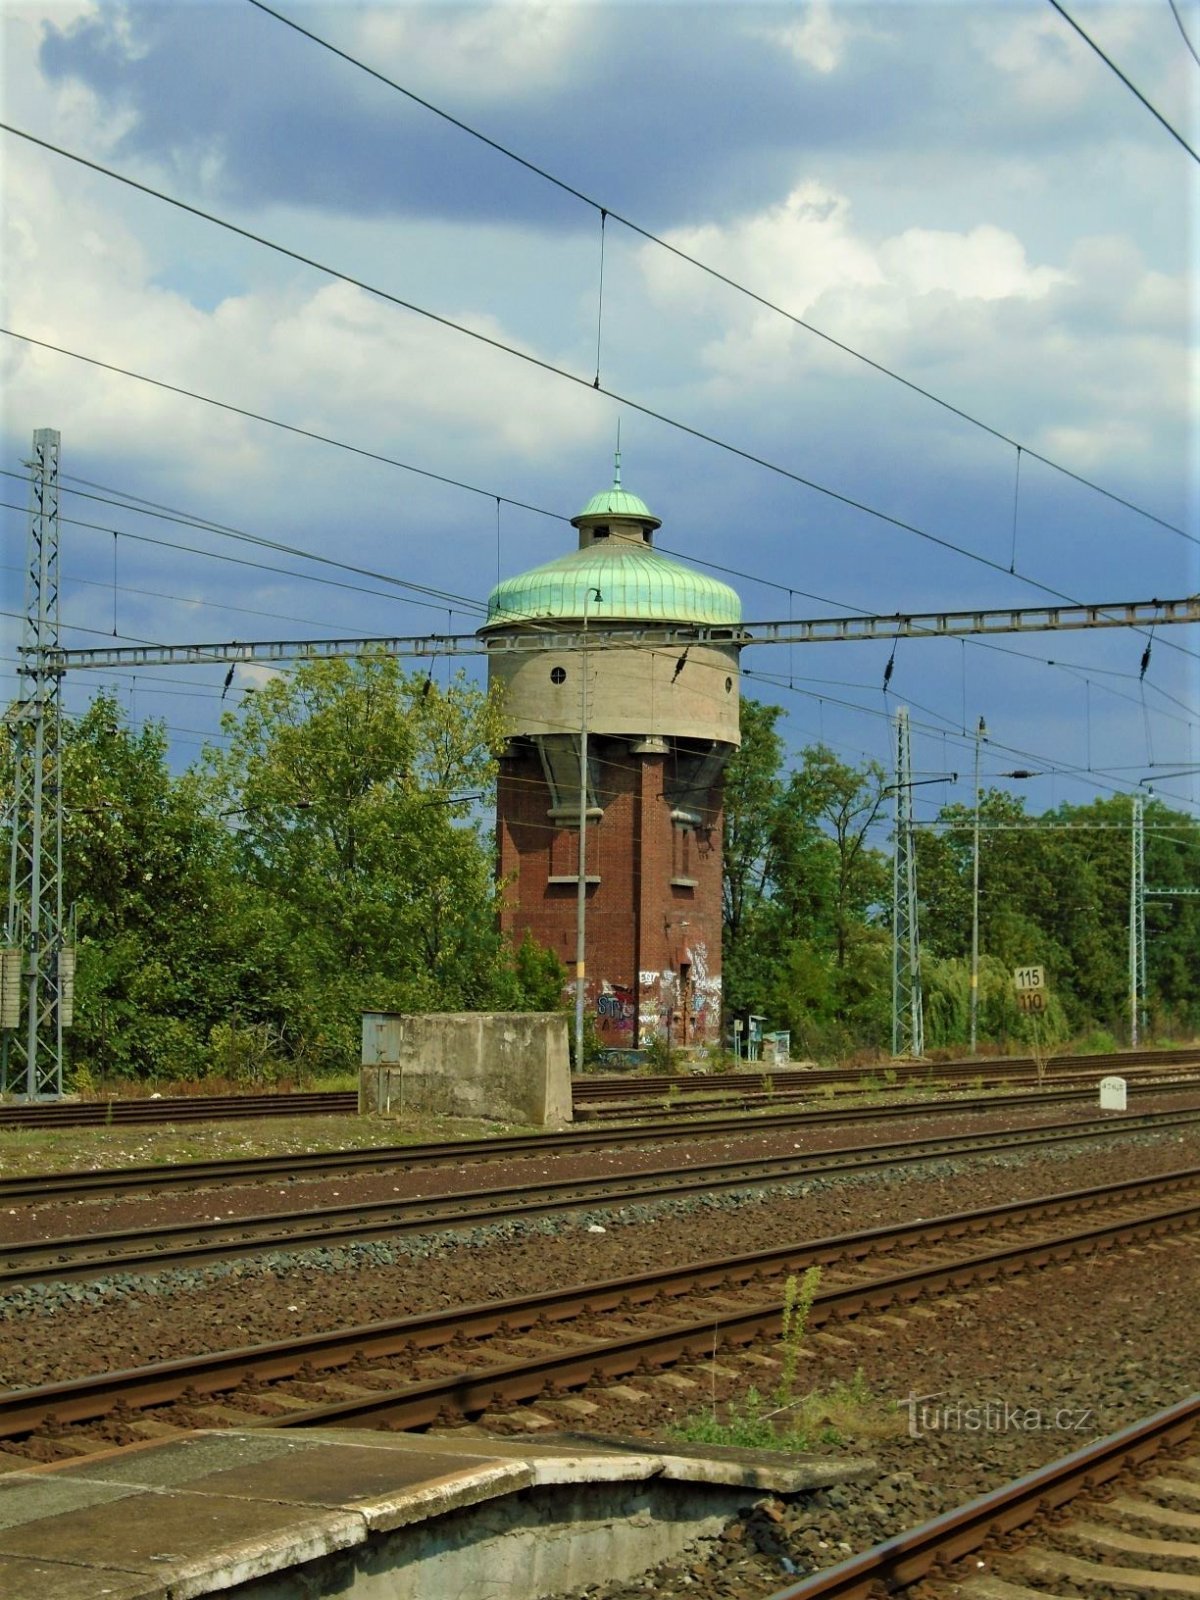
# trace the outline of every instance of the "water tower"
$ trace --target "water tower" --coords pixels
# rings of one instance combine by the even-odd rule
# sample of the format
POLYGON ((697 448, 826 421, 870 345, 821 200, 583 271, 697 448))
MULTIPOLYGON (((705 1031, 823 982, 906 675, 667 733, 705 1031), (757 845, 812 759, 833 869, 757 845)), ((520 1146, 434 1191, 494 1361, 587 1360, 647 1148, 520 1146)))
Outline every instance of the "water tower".
POLYGON ((527 931, 575 970, 583 731, 586 726, 586 1007, 605 1046, 643 1048, 659 1037, 676 1047, 720 1041, 722 896, 722 781, 724 765, 739 743, 739 599, 734 589, 654 550, 653 538, 661 524, 641 499, 621 488, 619 453, 612 487, 594 496, 574 519, 579 549, 498 584, 490 595, 483 637, 525 634, 542 642, 535 648, 490 655, 490 683, 501 685, 509 738, 500 765, 497 807, 499 870, 506 887, 505 929, 518 945, 527 931), (730 630, 728 641, 649 648, 634 641, 639 630, 666 625, 707 625, 730 630), (555 648, 555 635, 592 629, 608 636, 585 650, 555 648))

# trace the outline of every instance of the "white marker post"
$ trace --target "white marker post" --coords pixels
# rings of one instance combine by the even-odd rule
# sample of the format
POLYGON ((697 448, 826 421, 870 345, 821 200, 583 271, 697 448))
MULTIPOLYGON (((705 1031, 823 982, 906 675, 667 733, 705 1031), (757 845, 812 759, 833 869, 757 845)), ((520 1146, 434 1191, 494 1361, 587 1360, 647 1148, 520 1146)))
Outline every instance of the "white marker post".
POLYGON ((1110 1076, 1101 1079, 1099 1089, 1099 1099, 1100 1109, 1122 1111, 1127 1110, 1127 1083, 1124 1078, 1117 1076, 1110 1076))

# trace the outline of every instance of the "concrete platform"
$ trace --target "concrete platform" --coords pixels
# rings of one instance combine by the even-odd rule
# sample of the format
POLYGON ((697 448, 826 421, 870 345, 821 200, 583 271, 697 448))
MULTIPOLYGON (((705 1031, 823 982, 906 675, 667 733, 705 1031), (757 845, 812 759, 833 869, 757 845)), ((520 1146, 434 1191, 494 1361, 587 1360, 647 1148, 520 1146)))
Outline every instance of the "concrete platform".
POLYGON ((572 1435, 513 1440, 468 1433, 428 1436, 344 1430, 221 1431, 197 1433, 0 1475, 0 1594, 10 1600, 181 1600, 210 1595, 238 1596, 240 1600, 442 1600, 494 1600, 497 1593, 519 1600, 571 1595, 602 1575, 616 1580, 643 1572, 769 1493, 786 1496, 867 1475, 875 1469, 869 1460, 794 1457, 707 1447, 657 1448, 572 1435))

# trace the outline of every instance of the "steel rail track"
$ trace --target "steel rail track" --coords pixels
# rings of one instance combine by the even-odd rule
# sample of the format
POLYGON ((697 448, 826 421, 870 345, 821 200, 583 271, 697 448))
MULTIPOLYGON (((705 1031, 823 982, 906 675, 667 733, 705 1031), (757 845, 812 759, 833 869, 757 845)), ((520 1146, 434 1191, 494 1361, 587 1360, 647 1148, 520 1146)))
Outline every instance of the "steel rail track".
MULTIPOLYGON (((884 1591, 890 1594, 924 1579, 943 1564, 957 1560, 1136 1467, 1166 1449, 1173 1449, 1195 1438, 1200 1428, 1200 1393, 1179 1402, 953 1510, 773 1594, 769 1600, 863 1600, 884 1591)), ((1163 1573, 1165 1590, 1169 1585, 1169 1573, 1163 1573)))
POLYGON ((112 1098, 101 1101, 57 1103, 12 1103, 0 1105, 0 1129, 51 1129, 56 1128, 260 1118, 265 1117, 346 1114, 358 1111, 357 1091, 313 1091, 256 1095, 163 1097, 157 1100, 112 1098))
MULTIPOLYGON (((0 1204, 80 1197, 115 1196, 137 1192, 263 1181, 274 1177, 307 1178, 369 1170, 444 1165, 528 1156, 546 1158, 583 1150, 728 1136, 741 1137, 755 1133, 922 1117, 1064 1105, 1096 1100, 1092 1087, 860 1107, 794 1107, 777 1112, 641 1121, 625 1127, 573 1129, 561 1132, 408 1145, 375 1146, 357 1150, 308 1153, 49 1174, 0 1179, 0 1204)), ((1197 1093, 1199 1081, 1175 1081, 1151 1086, 1155 1095, 1197 1093)))
MULTIPOLYGON (((590 1099, 575 1104, 573 1112, 576 1122, 634 1119, 644 1115, 692 1116, 707 1109, 731 1111, 812 1098, 812 1088, 808 1083, 773 1080, 768 1087, 759 1090, 710 1092, 699 1086, 704 1081, 692 1079, 690 1092, 630 1096, 623 1099, 590 1099)), ((916 1088, 937 1089, 945 1093, 955 1093, 955 1080, 911 1080, 886 1086, 881 1090, 868 1090, 855 1086, 821 1090, 822 1098, 846 1102, 879 1092, 896 1093, 916 1088)), ((1155 1068, 1124 1074, 1130 1087, 1144 1089, 1184 1080, 1196 1082, 1200 1066, 1163 1069, 1155 1068)), ((1043 1096, 1074 1085, 1095 1085, 1098 1081, 1091 1071, 1056 1074, 1027 1093, 1043 1096)), ((1013 1078, 976 1076, 970 1082, 969 1088, 983 1090, 1014 1088, 1013 1078)))
POLYGON ((668 1301, 697 1293, 732 1294, 758 1290, 770 1299, 747 1307, 708 1302, 699 1318, 580 1343, 527 1358, 408 1383, 356 1400, 293 1411, 282 1417, 247 1416, 245 1426, 383 1425, 423 1428, 449 1414, 477 1414, 495 1403, 533 1399, 551 1385, 573 1387, 680 1360, 696 1360, 716 1342, 744 1344, 779 1328, 782 1295, 769 1279, 814 1264, 860 1263, 891 1249, 923 1254, 997 1231, 1036 1228, 1100 1208, 1135 1207, 1136 1213, 1033 1239, 993 1243, 991 1248, 897 1270, 885 1260, 882 1272, 818 1291, 809 1322, 813 1326, 1087 1254, 1139 1237, 1174 1233, 1200 1222, 1200 1193, 1162 1205, 1163 1198, 1200 1185, 1200 1168, 893 1225, 468 1307, 459 1307, 382 1322, 0 1394, 0 1439, 14 1439, 37 1429, 94 1421, 120 1407, 146 1409, 185 1400, 190 1405, 240 1387, 347 1367, 447 1347, 458 1360, 468 1339, 509 1338, 609 1312, 624 1316, 648 1309, 658 1322, 668 1301))
POLYGON ((135 1271, 158 1271, 263 1253, 350 1245, 415 1232, 446 1230, 532 1218, 570 1210, 620 1207, 626 1204, 860 1173, 887 1167, 999 1153, 1200 1124, 1199 1108, 1191 1111, 1150 1113, 1130 1119, 1043 1125, 989 1135, 929 1136, 892 1145, 865 1145, 818 1152, 669 1165, 628 1174, 556 1179, 407 1198, 345 1204, 301 1212, 279 1212, 25 1241, 0 1246, 0 1293, 37 1282, 58 1282, 135 1271))
MULTIPOLYGON (((262 1117, 352 1113, 358 1109, 355 1091, 299 1091, 256 1095, 162 1097, 158 1100, 110 1098, 98 1101, 46 1104, 0 1103, 0 1128, 40 1128, 238 1119, 262 1117)), ((579 1076, 572 1083, 581 1105, 615 1092, 626 1098, 652 1098, 654 1092, 667 1093, 673 1083, 680 1090, 742 1092, 758 1077, 760 1093, 764 1077, 793 1079, 807 1087, 841 1086, 847 1093, 863 1093, 859 1084, 848 1081, 856 1068, 816 1069, 757 1074, 673 1075, 595 1079, 579 1076)), ((897 1083, 1008 1082, 1037 1070, 1030 1058, 988 1058, 946 1063, 899 1064, 857 1072, 858 1077, 872 1077, 876 1071, 895 1074, 897 1083)), ((1125 1071, 1182 1064, 1200 1066, 1200 1046, 1154 1051, 1126 1051, 1086 1057, 1055 1057, 1045 1065, 1052 1078, 1066 1072, 1125 1071)))
MULTIPOLYGON (((745 1069, 720 1073, 672 1073, 648 1075, 575 1076, 572 1081, 574 1097, 581 1100, 662 1095, 670 1090, 745 1089, 768 1078, 776 1084, 838 1084, 861 1090, 861 1080, 887 1079, 886 1087, 915 1083, 986 1079, 1012 1082, 1023 1078, 1038 1079, 1039 1069, 1032 1057, 978 1057, 949 1063, 898 1062, 872 1067, 745 1069)), ((1125 1075, 1177 1066, 1200 1067, 1200 1044, 1160 1050, 1119 1051, 1089 1056, 1067 1055, 1049 1058, 1041 1068, 1043 1075, 1084 1074, 1092 1075, 1118 1071, 1125 1075)))

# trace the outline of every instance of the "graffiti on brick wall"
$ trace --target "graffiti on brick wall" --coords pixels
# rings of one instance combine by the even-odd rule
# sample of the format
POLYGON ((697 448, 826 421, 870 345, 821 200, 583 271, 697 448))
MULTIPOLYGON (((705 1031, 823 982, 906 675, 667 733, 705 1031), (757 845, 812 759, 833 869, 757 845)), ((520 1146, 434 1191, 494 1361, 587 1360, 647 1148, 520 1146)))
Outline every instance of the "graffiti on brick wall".
POLYGON ((689 1006, 697 1034, 706 1034, 719 1028, 721 1000, 721 976, 710 976, 706 944, 696 942, 690 950, 692 960, 689 989, 689 1006))
POLYGON ((600 993, 597 999, 597 1016, 601 1031, 633 1032, 636 1007, 635 994, 631 987, 602 980, 600 993))
POLYGON ((678 1042, 699 1043, 711 1042, 720 1036, 721 977, 709 975, 706 945, 692 945, 686 976, 672 969, 639 971, 638 1046, 645 1049, 657 1039, 671 1037, 678 1042))

